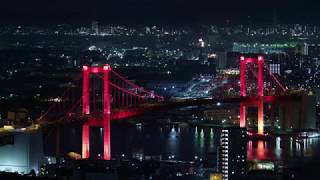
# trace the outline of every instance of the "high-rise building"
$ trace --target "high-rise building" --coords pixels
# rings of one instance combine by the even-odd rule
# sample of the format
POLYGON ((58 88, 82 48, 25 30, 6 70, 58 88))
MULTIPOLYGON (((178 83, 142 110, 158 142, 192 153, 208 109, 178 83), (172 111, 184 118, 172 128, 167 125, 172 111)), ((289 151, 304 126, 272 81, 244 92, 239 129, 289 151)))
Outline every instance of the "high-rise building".
POLYGON ((278 15, 277 17, 278 13, 277 15, 277 10, 278 9, 274 8, 273 13, 273 26, 276 27, 278 23, 278 15))
POLYGON ((298 101, 293 101, 280 104, 279 112, 279 116, 281 124, 278 128, 285 131, 285 130, 290 129, 298 131, 304 131, 310 129, 315 129, 316 127, 316 97, 311 91, 310 94, 301 96, 298 101))
POLYGON ((151 34, 151 28, 150 27, 146 27, 145 30, 146 35, 147 34, 151 34))
POLYGON ((44 162, 44 158, 42 142, 42 134, 40 130, 36 132, 29 133, 17 132, 12 132, 5 135, 0 135, 0 171, 9 172, 17 172, 22 174, 26 174, 32 170, 38 171, 40 167, 44 162))
POLYGON ((280 64, 270 64, 269 67, 270 71, 272 74, 276 74, 281 75, 281 70, 280 72, 281 68, 280 70, 280 64))
POLYGON ((226 127, 221 130, 220 139, 219 153, 218 158, 218 167, 219 171, 223 174, 223 180, 239 180, 244 179, 247 173, 247 147, 246 149, 247 141, 246 136, 247 132, 246 128, 232 127, 226 127))
POLYGON ((92 24, 92 30, 93 34, 97 34, 95 35, 99 34, 99 29, 98 22, 97 21, 93 21, 92 24))
POLYGON ((311 44, 305 43, 304 45, 304 49, 303 53, 304 55, 308 55, 314 57, 318 57, 318 55, 320 52, 320 44, 311 44))
POLYGON ((218 62, 217 67, 219 69, 226 69, 227 67, 227 52, 225 51, 220 51, 218 52, 217 53, 218 62))
POLYGON ((205 64, 209 63, 208 62, 208 56, 206 46, 204 41, 201 37, 198 41, 198 45, 199 53, 198 59, 204 63, 205 64))

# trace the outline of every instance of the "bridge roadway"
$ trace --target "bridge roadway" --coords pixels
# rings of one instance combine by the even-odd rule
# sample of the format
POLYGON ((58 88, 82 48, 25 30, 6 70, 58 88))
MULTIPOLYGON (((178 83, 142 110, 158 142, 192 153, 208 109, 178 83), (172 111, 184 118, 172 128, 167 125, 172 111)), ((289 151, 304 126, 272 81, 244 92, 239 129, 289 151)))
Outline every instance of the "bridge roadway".
POLYGON ((195 105, 200 105, 215 104, 219 102, 224 103, 251 103, 256 102, 262 100, 266 103, 277 102, 285 102, 300 101, 302 96, 292 95, 288 96, 265 96, 261 97, 257 96, 245 97, 234 97, 214 98, 206 98, 192 99, 172 100, 165 104, 171 107, 181 107, 195 105))
POLYGON ((216 98, 207 98, 189 99, 173 100, 165 101, 161 103, 142 104, 136 108, 120 109, 112 108, 111 119, 116 120, 128 118, 138 116, 147 113, 151 113, 157 111, 166 111, 175 108, 190 106, 203 105, 213 105, 219 103, 246 103, 253 104, 258 102, 262 100, 266 103, 274 103, 295 102, 300 101, 302 96, 298 96, 271 96, 257 97, 259 96, 253 97, 238 97, 216 98))
MULTIPOLYGON (((203 105, 213 105, 219 103, 248 103, 253 104, 257 102, 262 100, 266 103, 276 103, 295 102, 300 101, 302 96, 294 95, 289 96, 271 96, 257 97, 259 96, 253 97, 236 97, 214 98, 204 98, 184 99, 170 100, 162 102, 153 103, 145 104, 141 104, 136 107, 124 108, 118 109, 120 108, 111 108, 111 120, 118 120, 136 117, 145 114, 157 112, 163 112, 172 109, 181 107, 203 105)), ((84 122, 89 118, 97 120, 92 120, 92 126, 101 126, 102 121, 103 117, 102 117, 101 113, 86 115, 75 113, 66 118, 75 119, 84 122)), ((56 120, 51 120, 45 122, 39 123, 42 125, 46 125, 60 123, 64 123, 65 118, 60 114, 59 117, 52 118, 56 120)))

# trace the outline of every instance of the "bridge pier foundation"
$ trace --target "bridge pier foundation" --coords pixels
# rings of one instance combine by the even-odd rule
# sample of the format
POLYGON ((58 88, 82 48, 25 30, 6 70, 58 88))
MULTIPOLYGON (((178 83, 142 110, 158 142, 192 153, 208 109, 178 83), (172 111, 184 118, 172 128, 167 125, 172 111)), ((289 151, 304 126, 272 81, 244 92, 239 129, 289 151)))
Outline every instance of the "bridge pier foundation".
POLYGON ((247 110, 246 110, 247 108, 245 104, 244 103, 240 103, 240 127, 244 128, 245 126, 246 128, 246 114, 247 110))
POLYGON ((259 100, 258 105, 258 133, 259 135, 263 135, 264 133, 264 107, 263 100, 259 100))
POLYGON ((105 116, 103 121, 104 125, 104 131, 103 129, 104 133, 104 157, 103 155, 104 160, 110 160, 111 158, 111 150, 110 133, 110 115, 108 116, 109 115, 105 116))
POLYGON ((90 144, 90 129, 89 125, 85 124, 82 127, 82 158, 84 159, 88 159, 90 155, 90 150, 89 152, 90 144))

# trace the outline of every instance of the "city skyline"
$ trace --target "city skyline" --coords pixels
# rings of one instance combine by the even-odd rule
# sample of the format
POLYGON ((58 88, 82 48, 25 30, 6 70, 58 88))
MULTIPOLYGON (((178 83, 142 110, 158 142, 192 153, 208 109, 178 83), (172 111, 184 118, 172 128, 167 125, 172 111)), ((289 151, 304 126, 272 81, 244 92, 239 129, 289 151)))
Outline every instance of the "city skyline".
POLYGON ((0 114, 0 179, 21 179, 58 180, 62 179, 79 180, 103 179, 114 180, 304 180, 318 180, 320 176, 318 170, 320 163, 320 29, 318 9, 320 2, 291 0, 276 1, 238 0, 192 0, 70 0, 32 1, 6 0, 0 8, 0 114))

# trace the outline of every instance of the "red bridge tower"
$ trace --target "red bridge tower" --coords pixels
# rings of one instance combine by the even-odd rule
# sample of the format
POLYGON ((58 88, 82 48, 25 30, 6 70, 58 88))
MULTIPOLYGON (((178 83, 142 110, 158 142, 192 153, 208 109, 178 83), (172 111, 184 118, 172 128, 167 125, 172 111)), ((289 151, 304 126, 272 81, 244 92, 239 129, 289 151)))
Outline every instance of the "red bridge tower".
POLYGON ((240 103, 240 127, 246 127, 246 117, 247 107, 249 106, 253 106, 258 107, 258 133, 259 135, 263 135, 264 131, 264 111, 263 107, 264 85, 263 75, 264 65, 264 60, 263 56, 259 56, 256 58, 247 58, 241 55, 240 60, 240 95, 241 97, 245 97, 247 96, 246 85, 246 65, 249 63, 253 63, 258 65, 258 78, 257 82, 258 86, 258 94, 257 92, 258 97, 258 101, 256 102, 244 103, 240 103))
POLYGON ((111 100, 109 92, 109 74, 111 70, 111 66, 107 64, 102 67, 95 67, 83 66, 83 85, 82 108, 82 113, 85 115, 91 115, 90 108, 90 74, 95 74, 103 76, 103 98, 102 116, 99 118, 94 118, 90 117, 88 121, 83 124, 82 133, 82 158, 84 159, 89 158, 90 154, 90 127, 93 126, 100 127, 104 129, 103 134, 103 140, 104 144, 103 155, 104 160, 110 160, 111 156, 110 139, 110 131, 111 109, 111 100))

